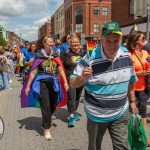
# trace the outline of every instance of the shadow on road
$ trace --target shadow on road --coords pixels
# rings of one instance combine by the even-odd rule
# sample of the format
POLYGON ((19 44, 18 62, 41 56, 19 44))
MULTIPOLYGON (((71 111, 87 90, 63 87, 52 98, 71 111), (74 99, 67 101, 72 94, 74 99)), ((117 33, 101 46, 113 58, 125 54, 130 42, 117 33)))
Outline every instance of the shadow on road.
POLYGON ((20 123, 20 128, 19 126, 20 129, 25 128, 27 130, 34 130, 40 134, 41 136, 43 133, 43 129, 42 131, 41 125, 42 119, 39 117, 27 117, 29 118, 25 118, 21 120, 17 120, 18 123, 20 123))
MULTIPOLYGON (((67 123, 68 123, 69 114, 67 109, 65 108, 61 108, 57 109, 55 113, 54 112, 54 116, 57 118, 53 118, 53 120, 58 119, 59 119, 64 122, 67 123)), ((77 112, 77 113, 81 118, 82 115, 81 114, 77 112)))
MULTIPOLYGON (((54 114, 54 117, 55 115, 56 119, 60 119, 62 121, 67 123, 68 121, 68 116, 69 116, 68 112, 66 108, 60 108, 59 109, 58 108, 54 114)), ((54 118, 53 120, 55 120, 54 118)))

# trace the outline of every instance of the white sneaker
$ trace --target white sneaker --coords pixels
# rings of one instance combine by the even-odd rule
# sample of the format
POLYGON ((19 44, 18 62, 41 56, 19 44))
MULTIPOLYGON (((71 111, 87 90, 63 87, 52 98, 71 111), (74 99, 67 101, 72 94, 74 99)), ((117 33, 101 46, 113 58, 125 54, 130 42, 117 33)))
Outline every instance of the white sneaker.
POLYGON ((46 129, 44 132, 44 136, 46 140, 52 140, 52 135, 51 137, 50 129, 46 129))
POLYGON ((14 80, 9 80, 9 83, 12 83, 13 81, 14 80))

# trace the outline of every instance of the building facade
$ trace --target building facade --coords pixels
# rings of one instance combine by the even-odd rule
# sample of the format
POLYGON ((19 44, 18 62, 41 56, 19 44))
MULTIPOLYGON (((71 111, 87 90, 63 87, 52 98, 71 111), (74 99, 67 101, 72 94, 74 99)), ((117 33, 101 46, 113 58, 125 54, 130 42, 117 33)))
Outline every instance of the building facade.
POLYGON ((125 35, 129 34, 131 29, 132 29, 135 24, 137 25, 138 30, 140 30, 146 33, 146 27, 147 29, 146 24, 147 20, 146 13, 143 17, 139 15, 138 17, 135 17, 135 13, 138 12, 135 10, 140 10, 145 13, 147 12, 147 8, 144 6, 143 8, 140 3, 142 1, 144 2, 145 0, 112 0, 112 20, 116 21, 121 25, 124 36, 125 35), (134 4, 135 1, 139 4, 137 5, 134 4))
POLYGON ((0 25, 0 37, 2 37, 6 42, 7 38, 7 33, 5 28, 3 27, 5 26, 0 25))
POLYGON ((23 44, 24 43, 24 39, 23 39, 19 36, 13 32, 9 31, 7 31, 7 33, 8 37, 6 42, 8 47, 9 46, 10 46, 18 44, 18 43, 23 44))
POLYGON ((64 20, 64 4, 62 4, 57 10, 54 14, 54 24, 55 28, 54 31, 55 35, 55 39, 58 39, 56 38, 60 39, 65 35, 65 31, 64 20))
POLYGON ((55 17, 54 13, 51 17, 51 35, 54 39, 55 33, 55 17))
POLYGON ((51 35, 51 24, 50 20, 46 21, 38 30, 38 38, 40 38, 42 36, 51 35))
POLYGON ((81 39, 85 37, 86 40, 99 40, 102 32, 102 25, 106 22, 111 20, 111 0, 103 0, 100 2, 97 0, 74 0, 65 0, 64 2, 65 20, 65 33, 67 34, 71 34, 76 33, 81 39))

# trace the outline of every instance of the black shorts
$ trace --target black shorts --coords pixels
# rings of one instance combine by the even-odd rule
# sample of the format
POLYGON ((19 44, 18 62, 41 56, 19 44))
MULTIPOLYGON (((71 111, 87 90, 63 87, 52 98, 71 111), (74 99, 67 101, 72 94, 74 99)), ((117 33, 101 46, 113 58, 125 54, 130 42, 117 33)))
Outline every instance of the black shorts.
POLYGON ((142 118, 146 118, 147 116, 147 104, 148 96, 145 91, 146 90, 142 91, 135 91, 135 94, 138 105, 136 106, 138 106, 139 116, 140 114, 142 118))

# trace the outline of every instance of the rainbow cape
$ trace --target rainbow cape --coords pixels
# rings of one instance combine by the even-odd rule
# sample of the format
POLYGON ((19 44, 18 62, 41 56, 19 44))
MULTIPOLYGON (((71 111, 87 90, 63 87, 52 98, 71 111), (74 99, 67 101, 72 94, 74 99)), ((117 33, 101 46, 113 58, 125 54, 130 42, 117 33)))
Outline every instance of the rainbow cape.
POLYGON ((90 57, 92 53, 92 52, 94 49, 96 42, 90 41, 88 41, 87 44, 87 49, 89 53, 90 57))
MULTIPOLYGON (((39 108, 40 106, 40 104, 38 98, 34 95, 34 91, 33 88, 31 88, 30 87, 30 91, 28 96, 27 97, 25 93, 25 89, 26 89, 30 74, 36 67, 37 69, 37 66, 43 62, 44 62, 45 59, 35 59, 33 65, 29 74, 21 91, 21 108, 32 107, 39 108)), ((64 82, 60 75, 58 75, 60 84, 61 86, 62 91, 63 95, 63 97, 60 97, 63 99, 59 100, 58 106, 57 104, 58 109, 60 107, 62 107, 66 105, 67 93, 65 90, 64 86, 64 82)), ((59 57, 57 57, 53 59, 57 64, 63 68, 64 71, 64 68, 61 61, 59 57)), ((34 83, 34 82, 38 77, 38 75, 36 75, 36 76, 31 85, 31 86, 32 87, 32 86, 34 83)))

